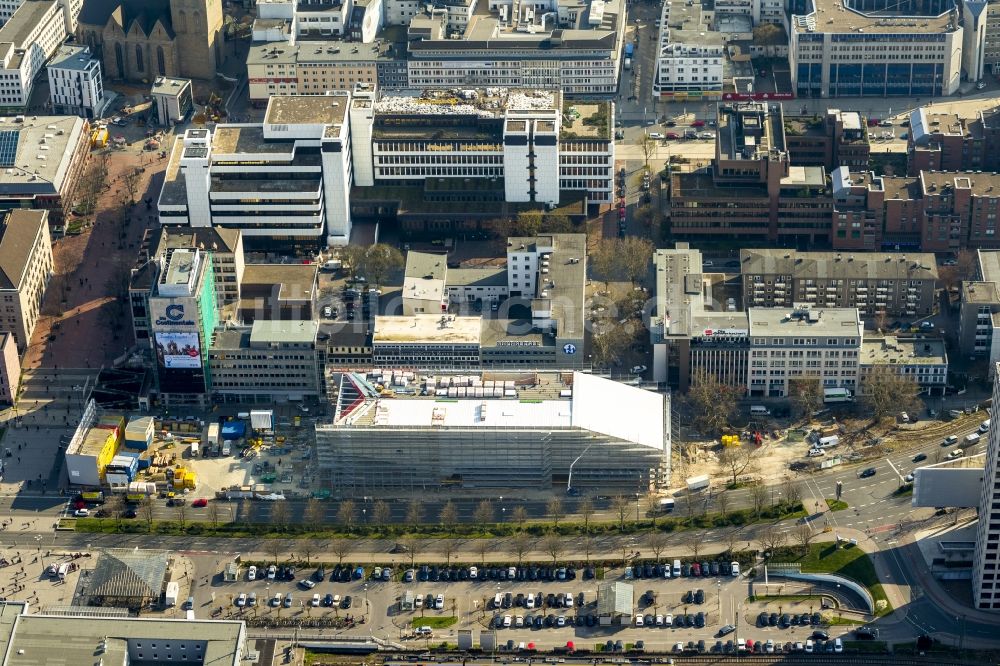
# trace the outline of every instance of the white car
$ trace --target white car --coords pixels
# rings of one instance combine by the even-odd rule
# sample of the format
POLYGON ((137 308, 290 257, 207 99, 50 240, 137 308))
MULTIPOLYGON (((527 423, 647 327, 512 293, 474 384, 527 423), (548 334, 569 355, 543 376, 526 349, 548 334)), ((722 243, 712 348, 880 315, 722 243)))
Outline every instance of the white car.
POLYGON ((252 565, 248 568, 247 577, 247 581, 252 581, 256 580, 257 574, 257 570, 256 566, 252 565))
POLYGON ((510 628, 512 624, 513 620, 512 616, 510 615, 505 615, 503 619, 503 627, 506 628, 510 628))
POLYGON ((775 645, 773 639, 768 639, 765 644, 764 648, 766 653, 775 653, 775 645))
POLYGON ((471 566, 469 569, 469 579, 474 580, 478 579, 478 568, 475 566, 471 566))
POLYGON ((424 603, 424 596, 419 594, 414 597, 414 608, 418 609, 422 608, 424 603))
POLYGON ((980 425, 978 429, 979 433, 984 433, 988 432, 991 423, 991 419, 985 419, 980 425))
POLYGON ((525 608, 530 609, 535 609, 535 597, 534 593, 529 593, 525 600, 525 608))
POLYGON ((323 316, 326 318, 332 318, 333 314, 332 307, 330 306, 325 306, 323 309, 323 316))
POLYGON ((277 570, 275 565, 270 565, 267 570, 267 580, 275 580, 276 576, 277 570))
POLYGON ((319 593, 315 593, 312 598, 311 603, 311 607, 316 607, 320 606, 320 598, 321 600, 319 593))
POLYGON ((807 639, 805 643, 804 649, 805 653, 813 653, 814 649, 814 644, 812 639, 807 639))
POLYGON ((435 600, 435 609, 439 610, 444 608, 444 598, 443 594, 438 594, 435 600))
POLYGON ((839 654, 843 652, 843 644, 840 638, 834 638, 834 653, 839 654))
POLYGON ((731 564, 732 576, 737 578, 740 574, 740 566, 738 562, 734 561, 731 564))
POLYGON ((664 626, 664 617, 662 614, 658 614, 655 618, 655 624, 658 626, 664 626))
POLYGON ((656 140, 660 140, 664 138, 664 134, 657 132, 652 132, 650 133, 649 134, 649 138, 652 139, 656 140))
POLYGON ((674 646, 674 651, 680 653, 684 651, 684 643, 682 642, 677 642, 674 646))
POLYGON ((672 627, 673 621, 673 619, 672 614, 667 613, 664 617, 664 626, 668 627, 672 627))
POLYGON ((76 517, 86 517, 90 515, 90 510, 85 508, 76 509, 72 514, 76 517))
POLYGON ((240 593, 235 602, 236 606, 241 608, 246 605, 247 597, 247 593, 240 593))

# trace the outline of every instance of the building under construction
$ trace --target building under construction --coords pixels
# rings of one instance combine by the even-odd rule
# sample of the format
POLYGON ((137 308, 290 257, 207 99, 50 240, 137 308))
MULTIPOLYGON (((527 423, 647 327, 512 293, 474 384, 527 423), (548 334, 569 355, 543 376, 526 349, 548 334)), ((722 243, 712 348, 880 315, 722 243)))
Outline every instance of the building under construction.
POLYGON ((669 396, 582 373, 546 376, 531 374, 499 383, 475 377, 447 378, 423 377, 404 378, 404 385, 357 373, 341 373, 333 422, 316 427, 317 451, 321 477, 332 489, 355 493, 381 489, 498 488, 599 487, 643 493, 669 484, 670 436, 669 396), (449 386, 456 381, 467 386, 449 386))

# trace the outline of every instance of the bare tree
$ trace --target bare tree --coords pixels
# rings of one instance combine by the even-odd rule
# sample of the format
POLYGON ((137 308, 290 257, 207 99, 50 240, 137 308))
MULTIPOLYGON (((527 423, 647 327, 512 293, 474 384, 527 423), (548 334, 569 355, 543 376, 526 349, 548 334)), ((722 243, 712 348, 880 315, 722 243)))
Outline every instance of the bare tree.
POLYGON ((764 506, 767 502, 768 492, 766 487, 762 482, 758 481, 750 487, 750 498, 754 513, 756 518, 759 519, 764 506))
POLYGON ((337 520, 349 530, 352 528, 357 516, 357 508, 356 503, 351 499, 341 501, 341 502, 337 510, 337 520))
POLYGON ((697 561, 699 559, 699 555, 701 551, 703 537, 699 534, 691 534, 688 539, 688 546, 692 554, 692 559, 697 561))
POLYGON ((657 141, 658 140, 646 134, 641 142, 641 146, 643 154, 646 172, 650 170, 650 161, 656 152, 657 146, 657 141))
POLYGON ((725 520, 728 516, 729 496, 726 491, 720 491, 716 497, 717 505, 722 518, 725 520))
POLYGON ((493 545, 492 540, 488 539, 480 538, 475 540, 475 550, 479 555, 480 562, 485 566, 486 554, 493 550, 493 545))
POLYGON ((611 502, 612 511, 619 517, 620 531, 624 532, 624 526, 625 520, 631 508, 631 501, 629 498, 622 495, 618 495, 613 498, 611 502))
POLYGON ((736 408, 737 403, 745 391, 743 387, 735 386, 721 382, 717 377, 702 369, 699 369, 692 373, 690 386, 685 400, 692 412, 693 422, 698 431, 705 435, 713 436, 725 427, 736 408))
POLYGON ((252 513, 252 503, 244 499, 240 501, 238 512, 238 519, 245 527, 249 527, 251 523, 252 513))
POLYGON ((577 507, 577 512, 580 514, 584 521, 585 532, 589 534, 589 523, 594 513, 594 506, 592 500, 588 497, 584 497, 579 503, 577 507))
POLYGON ((793 507, 801 503, 802 501, 802 491, 799 485, 795 483, 790 479, 787 479, 783 485, 783 496, 788 504, 793 507))
POLYGON ((139 513, 147 524, 147 531, 151 533, 153 524, 154 512, 154 506, 152 500, 147 497, 141 501, 139 513))
POLYGON ((282 530, 287 529, 290 513, 288 504, 284 501, 276 501, 271 504, 271 511, 270 515, 272 524, 276 527, 282 530))
POLYGON ((310 539, 303 539, 297 543, 297 548, 305 559, 307 567, 311 564, 311 557, 315 554, 316 546, 314 542, 310 539))
POLYGON ((438 548, 442 555, 446 556, 446 565, 450 565, 450 560, 457 550, 458 550, 459 544, 456 539, 448 538, 439 539, 438 548))
POLYGON ((554 497, 549 500, 546 507, 548 516, 553 520, 555 527, 558 527, 559 522, 561 521, 565 514, 562 500, 558 497, 554 497))
POLYGON ((735 554, 736 550, 736 545, 741 541, 739 528, 734 528, 726 533, 725 537, 727 546, 727 552, 731 555, 735 554))
POLYGON ((737 485, 739 477, 745 473, 752 470, 755 460, 755 450, 752 444, 745 443, 735 446, 723 446, 718 455, 718 462, 720 466, 731 478, 731 484, 734 488, 737 485))
POLYGON ((593 248, 588 251, 588 261, 595 276, 605 283, 605 291, 610 291, 610 283, 616 278, 619 267, 619 259, 614 239, 603 239, 593 248))
POLYGON ((650 240, 635 236, 629 236, 623 239, 618 239, 617 245, 620 262, 626 277, 633 285, 639 282, 649 273, 654 246, 650 240))
POLYGON ((547 534, 542 540, 541 544, 544 551, 545 552, 552 557, 553 564, 555 564, 563 553, 564 553, 565 547, 563 539, 560 535, 554 534, 547 534))
POLYGON ((617 321, 612 320, 592 321, 591 350, 595 366, 603 368, 609 368, 619 363, 628 346, 627 342, 629 338, 629 329, 617 321))
POLYGON ((493 504, 488 500, 482 500, 477 506, 474 512, 474 519, 478 525, 486 526, 495 522, 495 510, 493 504))
POLYGON ((284 548, 283 542, 277 539, 271 539, 267 541, 267 552, 272 555, 273 564, 277 565, 284 548))
POLYGON ((391 508, 388 502, 382 500, 378 500, 373 504, 372 511, 372 518, 374 523, 381 528, 385 526, 391 519, 391 508))
POLYGON ((862 381, 862 388, 863 392, 860 397, 860 402, 871 414, 874 421, 878 421, 891 415, 904 411, 918 411, 921 403, 919 398, 920 388, 915 378, 911 376, 896 374, 895 369, 887 367, 879 367, 866 375, 862 381))
POLYGON ((220 521, 221 507, 217 501, 210 501, 207 506, 208 517, 212 524, 213 528, 218 527, 219 519, 220 521))
POLYGON ((306 503, 303 514, 304 519, 307 524, 318 527, 324 522, 325 514, 325 506, 322 500, 315 498, 310 498, 306 503))
POLYGON ((523 530, 525 522, 527 521, 529 517, 527 509, 522 505, 517 505, 512 511, 512 519, 517 525, 519 530, 523 530))
POLYGON ((665 550, 668 543, 668 537, 663 531, 655 530, 649 533, 646 539, 646 545, 653 553, 656 560, 659 561, 662 553, 665 550))
POLYGON ((187 512, 187 504, 183 501, 175 502, 174 511, 176 519, 182 528, 186 526, 187 512))
POLYGON ((400 251, 392 245, 378 243, 368 248, 362 259, 362 269, 370 284, 382 286, 392 273, 402 268, 404 264, 404 259, 400 251))
POLYGON ((103 508, 106 513, 115 520, 116 524, 120 525, 125 509, 125 503, 124 498, 121 494, 113 493, 107 497, 103 508))
POLYGON ((407 506, 406 521, 408 525, 415 526, 421 524, 423 521, 425 509, 423 503, 418 499, 411 499, 407 506))
POLYGON ((522 532, 514 535, 510 540, 510 547, 511 551, 517 558, 518 566, 522 563, 524 557, 533 547, 534 541, 530 536, 522 532))
POLYGON ((138 193, 138 188, 142 173, 138 167, 132 167, 124 171, 121 177, 124 188, 124 192, 127 196, 127 202, 131 205, 136 204, 136 196, 138 193))
POLYGON ((440 523, 444 526, 453 526, 459 523, 459 514, 458 509, 454 502, 448 500, 442 507, 439 515, 440 523))
POLYGON ((796 532, 796 537, 799 544, 802 548, 804 555, 808 553, 811 542, 815 536, 815 535, 811 527, 807 523, 799 526, 796 532))
POLYGON ((823 388, 819 377, 801 377, 789 379, 789 395, 799 414, 804 417, 808 416, 822 407, 824 395, 823 388))
POLYGON ((344 559, 353 551, 355 542, 351 539, 339 538, 331 541, 329 549, 338 559, 338 564, 343 564, 344 559))
POLYGON ((585 556, 585 562, 589 565, 590 561, 590 557, 593 551, 594 545, 594 537, 588 533, 581 538, 581 548, 585 556))
POLYGON ((424 540, 417 538, 416 536, 407 534, 400 538, 399 543, 408 553, 410 561, 410 566, 413 567, 416 558, 423 552, 425 544, 424 540))
POLYGON ((787 533, 774 527, 771 527, 762 531, 758 538, 765 551, 765 555, 767 559, 773 557, 777 550, 784 546, 787 541, 787 533))

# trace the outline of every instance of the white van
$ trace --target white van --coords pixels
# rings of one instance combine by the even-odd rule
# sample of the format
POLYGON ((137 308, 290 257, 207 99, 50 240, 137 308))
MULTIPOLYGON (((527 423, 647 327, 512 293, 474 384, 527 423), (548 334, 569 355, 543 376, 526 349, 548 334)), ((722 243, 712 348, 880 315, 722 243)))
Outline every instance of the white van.
POLYGON ((502 604, 503 597, 501 593, 497 593, 494 598, 493 603, 493 608, 500 608, 502 604))
POLYGON ((833 435, 829 436, 820 438, 816 446, 816 448, 822 449, 834 447, 839 444, 839 435, 833 435))
POLYGON ((678 559, 674 559, 671 569, 672 577, 676 578, 681 575, 681 561, 678 559))
POLYGON ((988 432, 991 423, 991 419, 985 419, 980 425, 978 429, 980 433, 984 433, 988 432))
POLYGON ((981 435, 978 433, 969 433, 965 438, 966 445, 975 444, 981 439, 981 435))
POLYGON ((750 416, 769 416, 770 412, 768 408, 764 406, 760 405, 752 405, 750 408, 750 416))

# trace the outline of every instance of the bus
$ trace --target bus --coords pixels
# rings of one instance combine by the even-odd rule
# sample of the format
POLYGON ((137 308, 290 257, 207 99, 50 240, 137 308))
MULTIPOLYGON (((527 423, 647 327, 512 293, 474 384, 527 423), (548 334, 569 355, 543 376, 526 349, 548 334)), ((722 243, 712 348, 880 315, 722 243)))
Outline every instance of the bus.
POLYGON ((843 388, 826 388, 824 391, 824 403, 828 404, 832 403, 849 402, 853 401, 853 396, 850 390, 843 388))

